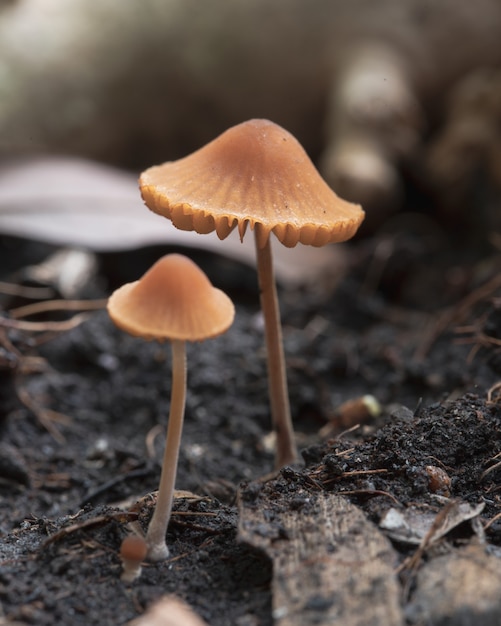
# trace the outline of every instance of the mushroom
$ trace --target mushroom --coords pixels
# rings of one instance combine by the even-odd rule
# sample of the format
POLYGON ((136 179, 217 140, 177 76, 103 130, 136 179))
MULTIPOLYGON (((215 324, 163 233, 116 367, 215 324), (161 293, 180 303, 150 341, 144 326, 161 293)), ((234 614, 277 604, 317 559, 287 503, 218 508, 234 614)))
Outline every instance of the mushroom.
POLYGON ((166 443, 156 506, 147 531, 148 559, 155 561, 165 560, 169 554, 166 542, 166 533, 171 511, 184 415, 186 392, 186 341, 200 341, 218 336, 226 331, 233 322, 234 314, 234 305, 228 296, 220 290, 213 287, 208 278, 194 262, 181 254, 170 254, 161 258, 137 281, 123 285, 110 296, 107 309, 112 320, 120 329, 147 340, 172 341, 172 391, 166 443))
POLYGON ((361 207, 340 199, 325 182, 298 141, 287 131, 269 120, 255 119, 234 126, 200 149, 181 159, 150 168, 141 174, 139 183, 143 199, 150 210, 169 218, 178 229, 208 233, 215 230, 220 239, 224 239, 237 226, 242 240, 248 224, 255 234, 257 266, 265 328, 271 413, 277 438, 276 465, 281 467, 294 461, 297 455, 290 412, 280 318, 269 237, 272 231, 285 246, 293 247, 298 243, 320 246, 350 239, 356 232, 364 217, 361 207))
POLYGON ((122 542, 120 548, 120 556, 122 563, 123 570, 121 576, 122 582, 130 583, 137 579, 141 575, 142 567, 142 561, 146 558, 148 549, 147 544, 144 538, 138 535, 131 534, 125 537, 122 542))

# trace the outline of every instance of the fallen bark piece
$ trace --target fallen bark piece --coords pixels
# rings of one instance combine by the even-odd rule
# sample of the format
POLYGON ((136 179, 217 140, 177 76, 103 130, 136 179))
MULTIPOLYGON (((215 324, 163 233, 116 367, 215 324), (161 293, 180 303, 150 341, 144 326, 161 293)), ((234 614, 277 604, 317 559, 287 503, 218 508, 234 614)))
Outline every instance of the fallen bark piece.
POLYGON ((141 616, 129 622, 127 626, 207 626, 207 623, 198 616, 188 605, 178 598, 174 596, 165 596, 156 602, 141 616))
POLYGON ((411 624, 432 624, 436 626, 496 626, 501 624, 501 597, 499 593, 501 586, 501 559, 487 553, 484 547, 475 542, 463 549, 435 558, 421 568, 418 575, 416 591, 407 612, 411 624))
POLYGON ((338 623, 344 626, 387 626, 400 625, 404 622, 399 601, 399 586, 393 571, 394 552, 390 543, 364 515, 359 509, 340 496, 321 493, 313 495, 301 489, 292 491, 274 489, 275 481, 270 481, 256 494, 256 485, 252 484, 240 494, 239 539, 265 552, 273 560, 273 617, 277 626, 302 626, 338 623))

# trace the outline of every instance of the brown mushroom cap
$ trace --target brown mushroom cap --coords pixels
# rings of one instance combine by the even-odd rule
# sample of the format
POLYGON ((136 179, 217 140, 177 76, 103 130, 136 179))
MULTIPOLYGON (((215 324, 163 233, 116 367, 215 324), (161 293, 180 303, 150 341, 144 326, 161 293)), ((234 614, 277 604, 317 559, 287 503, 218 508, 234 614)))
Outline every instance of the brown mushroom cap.
POLYGON ((200 233, 216 231, 220 239, 224 239, 237 225, 242 238, 248 223, 253 230, 256 224, 262 225, 257 232, 260 248, 264 245, 272 231, 285 246, 292 247, 299 242, 316 246, 348 240, 355 234, 364 217, 362 207, 340 199, 325 182, 300 144, 288 131, 268 120, 254 119, 232 127, 208 144, 187 157, 150 168, 141 174, 139 182, 143 199, 151 210, 171 219, 175 226, 183 230, 194 230, 200 233))
POLYGON ((123 539, 120 549, 120 556, 123 560, 140 563, 146 558, 148 548, 145 539, 136 535, 129 535, 123 539))
POLYGON ((179 254, 171 254, 163 257, 152 266, 140 280, 123 285, 110 296, 108 303, 108 311, 111 318, 117 326, 131 334, 145 339, 201 341, 219 335, 226 331, 233 322, 234 314, 234 306, 229 297, 219 289, 213 287, 208 278, 196 264, 188 258, 179 254))

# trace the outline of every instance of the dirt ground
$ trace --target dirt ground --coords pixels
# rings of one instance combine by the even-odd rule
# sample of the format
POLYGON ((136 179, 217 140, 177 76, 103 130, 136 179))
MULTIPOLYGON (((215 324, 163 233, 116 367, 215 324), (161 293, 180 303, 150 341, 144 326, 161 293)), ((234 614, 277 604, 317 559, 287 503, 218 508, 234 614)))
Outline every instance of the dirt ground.
MULTIPOLYGON (((187 412, 177 482, 179 494, 167 537, 171 555, 166 563, 144 565, 141 577, 129 586, 120 580, 119 546, 132 520, 146 528, 157 488, 170 393, 170 358, 168 346, 136 340, 115 328, 104 311, 96 311, 73 330, 47 335, 7 328, 2 313, 0 359, 0 578, 1 624, 126 624, 164 594, 175 593, 210 625, 262 626, 291 623, 276 611, 273 554, 238 538, 242 503, 257 500, 272 511, 277 494, 291 516, 302 517, 301 498, 342 493, 377 528, 391 509, 403 512, 415 507, 439 520, 425 538, 413 543, 393 538, 390 545, 402 624, 491 623, 486 621, 453 621, 465 608, 451 605, 448 618, 415 608, 422 586, 418 574, 440 554, 454 554, 475 542, 495 556, 501 545, 499 482, 501 443, 501 404, 495 386, 501 377, 501 257, 485 234, 449 239, 443 226, 428 215, 401 214, 397 226, 354 241, 348 247, 350 268, 337 285, 317 285, 280 293, 293 417, 302 461, 266 481, 261 478, 274 470, 261 320, 253 270, 209 254, 193 255, 213 281, 232 295, 238 309, 234 325, 223 337, 189 347, 187 412), (440 513, 452 504, 482 505, 471 524, 466 516, 439 539, 433 535, 440 525, 440 513), (344 401, 374 395, 382 409, 377 417, 338 410, 344 401)), ((98 279, 85 287, 80 297, 101 298, 122 282, 134 280, 166 250, 151 248, 133 252, 100 255, 98 279)), ((54 249, 46 245, 3 237, 0 241, 1 280, 12 280, 23 266, 38 262, 54 249)), ((27 301, 5 295, 2 305, 6 311, 27 301)), ((54 312, 32 320, 66 319, 54 312)), ((316 606, 316 623, 322 623, 323 606, 316 606)), ((469 615, 478 618, 480 607, 468 606, 469 615)))

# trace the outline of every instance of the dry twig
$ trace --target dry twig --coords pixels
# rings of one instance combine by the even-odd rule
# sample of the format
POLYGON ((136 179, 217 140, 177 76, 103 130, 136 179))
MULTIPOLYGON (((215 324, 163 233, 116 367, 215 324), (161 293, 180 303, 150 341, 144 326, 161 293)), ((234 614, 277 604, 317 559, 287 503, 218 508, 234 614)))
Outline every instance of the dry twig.
POLYGON ((55 300, 50 300, 31 304, 9 310, 10 317, 17 319, 36 314, 52 311, 88 311, 104 309, 107 303, 107 299, 87 300, 70 300, 59 299, 55 300))

